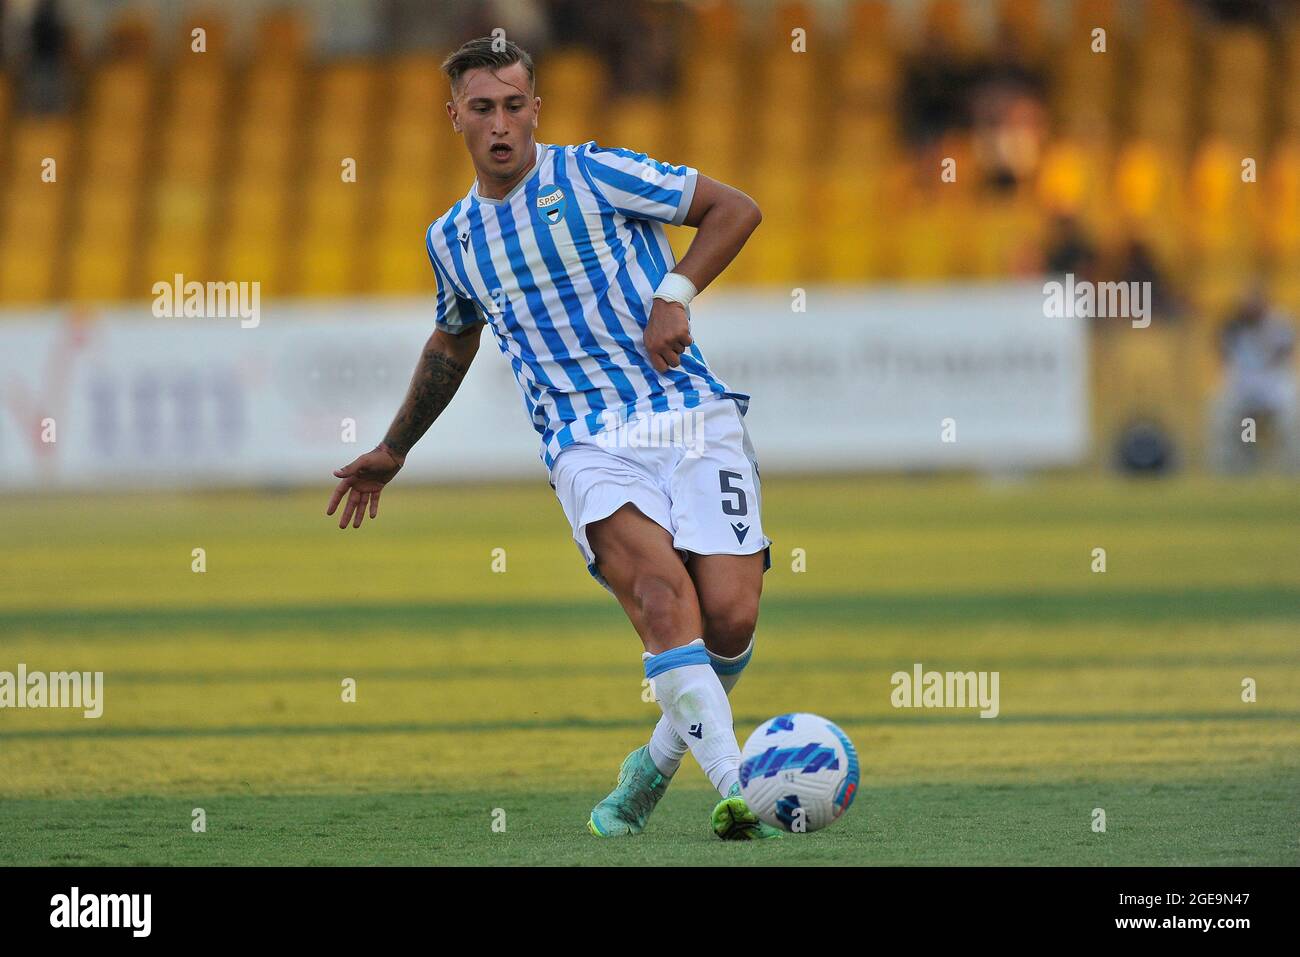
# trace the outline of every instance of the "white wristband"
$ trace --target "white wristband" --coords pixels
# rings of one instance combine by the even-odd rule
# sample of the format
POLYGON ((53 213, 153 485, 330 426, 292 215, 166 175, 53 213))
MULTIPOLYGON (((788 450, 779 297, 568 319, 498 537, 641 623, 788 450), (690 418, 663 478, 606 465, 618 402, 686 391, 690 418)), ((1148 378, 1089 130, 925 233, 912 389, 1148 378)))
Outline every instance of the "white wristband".
POLYGON ((697 294, 696 288, 688 278, 675 272, 668 272, 663 277, 655 291, 652 298, 662 299, 679 303, 686 307, 697 294))

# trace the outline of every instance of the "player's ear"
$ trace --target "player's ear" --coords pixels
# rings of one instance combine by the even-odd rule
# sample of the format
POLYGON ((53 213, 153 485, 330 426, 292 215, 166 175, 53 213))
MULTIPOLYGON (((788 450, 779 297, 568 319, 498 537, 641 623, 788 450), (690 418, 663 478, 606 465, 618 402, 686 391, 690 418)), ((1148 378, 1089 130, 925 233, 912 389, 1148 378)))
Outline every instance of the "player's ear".
POLYGON ((446 111, 452 122, 453 128, 455 132, 461 132, 457 117, 457 111, 453 101, 447 101, 445 105, 446 111))

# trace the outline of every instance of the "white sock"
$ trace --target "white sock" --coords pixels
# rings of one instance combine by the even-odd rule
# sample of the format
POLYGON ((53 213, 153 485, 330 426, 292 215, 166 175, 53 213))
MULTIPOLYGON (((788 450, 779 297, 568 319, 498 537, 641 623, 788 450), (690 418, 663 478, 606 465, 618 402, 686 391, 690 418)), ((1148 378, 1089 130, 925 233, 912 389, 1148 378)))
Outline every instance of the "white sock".
MULTIPOLYGON (((667 777, 671 777, 679 767, 682 759, 688 750, 688 745, 676 731, 666 715, 661 716, 652 733, 648 746, 649 755, 658 770, 667 777)), ((752 636, 750 643, 740 655, 730 658, 718 655, 706 649, 711 664, 725 692, 729 695, 752 656, 753 642, 752 636)))
POLYGON ((698 638, 688 644, 656 655, 644 653, 645 677, 652 679, 658 703, 678 735, 685 741, 712 784, 724 798, 734 783, 738 782, 740 751, 735 736, 731 711, 727 696, 711 664, 702 639, 698 638))

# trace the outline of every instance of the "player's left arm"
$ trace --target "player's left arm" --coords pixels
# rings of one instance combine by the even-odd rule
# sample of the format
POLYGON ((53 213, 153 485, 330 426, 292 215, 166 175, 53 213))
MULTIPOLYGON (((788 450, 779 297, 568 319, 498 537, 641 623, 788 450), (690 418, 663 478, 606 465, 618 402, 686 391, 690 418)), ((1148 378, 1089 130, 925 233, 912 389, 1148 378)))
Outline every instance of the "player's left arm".
MULTIPOLYGON (((697 294, 707 287, 733 260, 762 220, 762 214, 755 201, 738 189, 698 173, 693 198, 683 224, 696 228, 697 233, 688 250, 671 272, 687 279, 697 294)), ((680 355, 692 344, 686 307, 678 302, 655 297, 645 332, 644 341, 654 367, 660 372, 680 366, 680 355)))
POLYGON ((672 271, 689 278, 697 291, 702 291, 730 264, 762 220, 762 214, 756 202, 740 190, 699 173, 693 198, 683 225, 697 228, 697 234, 687 252, 672 271))

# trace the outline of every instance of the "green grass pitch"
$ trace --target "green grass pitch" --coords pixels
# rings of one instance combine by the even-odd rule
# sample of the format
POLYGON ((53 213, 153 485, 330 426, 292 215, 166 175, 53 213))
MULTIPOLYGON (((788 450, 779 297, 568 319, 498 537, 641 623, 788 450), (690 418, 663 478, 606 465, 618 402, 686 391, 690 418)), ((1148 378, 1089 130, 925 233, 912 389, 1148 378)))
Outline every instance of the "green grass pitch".
POLYGON ((327 491, 6 499, 0 510, 0 669, 105 671, 105 713, 96 721, 68 711, 0 709, 0 864, 1300 864, 1300 490, 1293 483, 1180 481, 1152 484, 1063 477, 991 484, 972 478, 768 478, 764 486, 765 527, 775 542, 753 662, 732 697, 741 741, 762 718, 810 709, 839 722, 859 748, 863 778, 853 809, 829 830, 750 846, 719 843, 707 828, 714 796, 690 757, 641 838, 603 842, 585 833, 587 811, 609 788, 622 756, 646 739, 658 707, 641 699, 640 645, 615 602, 589 579, 544 479, 525 485, 390 488, 377 523, 341 533, 323 514, 327 491), (929 669, 999 671, 1002 714, 891 708, 889 675, 917 662, 929 669), (1091 572, 1093 548, 1106 549, 1106 573, 1091 572), (357 702, 342 701, 342 679, 356 679, 357 702), (1257 682, 1258 701, 1242 702, 1243 678, 1257 682), (194 548, 206 550, 206 573, 190 570, 194 548), (190 829, 193 809, 205 809, 207 832, 190 829), (1106 832, 1093 832, 1093 808, 1105 809, 1106 832), (792 550, 804 549, 807 571, 792 571, 792 550), (493 549, 504 549, 506 571, 493 572, 493 549))

